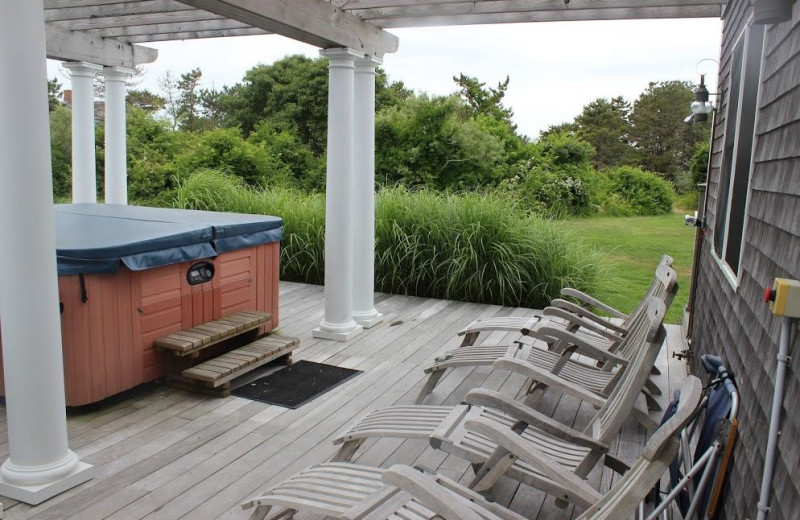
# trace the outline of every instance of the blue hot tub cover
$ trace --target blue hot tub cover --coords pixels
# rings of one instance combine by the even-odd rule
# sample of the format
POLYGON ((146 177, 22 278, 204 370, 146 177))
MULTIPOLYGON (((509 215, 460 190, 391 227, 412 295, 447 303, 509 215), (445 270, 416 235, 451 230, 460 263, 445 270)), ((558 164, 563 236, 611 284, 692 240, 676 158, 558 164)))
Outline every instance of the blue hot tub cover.
POLYGON ((122 263, 131 270, 142 270, 180 262, 212 257, 228 251, 279 241, 283 238, 283 221, 279 217, 107 204, 56 204, 56 231, 58 270, 60 275, 84 273, 114 273, 122 263))

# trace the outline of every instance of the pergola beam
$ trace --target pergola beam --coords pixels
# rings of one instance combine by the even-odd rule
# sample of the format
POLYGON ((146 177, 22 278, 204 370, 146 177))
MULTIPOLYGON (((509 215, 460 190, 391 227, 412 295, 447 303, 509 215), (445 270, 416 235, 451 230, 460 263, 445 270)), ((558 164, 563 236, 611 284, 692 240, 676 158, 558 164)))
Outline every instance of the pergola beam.
POLYGON ((177 32, 156 33, 138 36, 125 37, 125 39, 131 43, 182 40, 204 39, 211 38, 239 36, 249 36, 271 34, 257 28, 246 27, 242 28, 237 28, 212 30, 177 32))
POLYGON ((359 3, 360 8, 348 3, 346 8, 363 19, 368 20, 391 18, 404 18, 477 14, 512 13, 551 12, 558 16, 562 13, 575 13, 583 10, 598 11, 606 9, 625 10, 660 9, 677 14, 679 10, 695 9, 706 5, 718 17, 724 0, 639 0, 635 2, 628 0, 607 0, 600 2, 593 0, 572 0, 568 5, 561 0, 487 0, 480 2, 450 1, 429 2, 417 2, 406 5, 391 5, 393 0, 366 0, 359 3))
POLYGON ((325 1, 319 0, 272 0, 268 2, 256 0, 180 0, 185 4, 272 32, 322 48, 349 48, 371 55, 379 57, 397 50, 399 42, 397 37, 325 1))
POLYGON ((156 60, 159 52, 155 49, 134 45, 114 39, 100 37, 47 25, 46 30, 47 57, 64 61, 84 61, 110 67, 120 67, 134 69, 137 65, 151 63, 156 60))
POLYGON ((182 11, 166 13, 156 13, 114 16, 98 16, 87 18, 49 22, 49 26, 57 26, 75 31, 94 30, 165 23, 190 23, 208 20, 219 20, 225 18, 217 14, 207 12, 200 10, 190 9, 182 11))
POLYGON ((94 3, 87 2, 87 5, 64 7, 56 2, 50 2, 51 7, 45 7, 45 18, 46 22, 95 18, 101 18, 117 16, 149 14, 157 13, 167 16, 174 12, 193 10, 189 7, 174 0, 142 0, 140 1, 128 1, 99 6, 94 3))
POLYGON ((107 29, 97 29, 89 32, 105 38, 116 38, 128 42, 130 37, 137 36, 145 36, 149 34, 164 34, 197 31, 216 31, 226 29, 240 29, 246 27, 250 27, 246 24, 224 18, 216 18, 212 20, 203 20, 196 22, 174 23, 161 23, 146 25, 135 25, 115 27, 107 29))
MULTIPOLYGON (((127 42, 131 42, 133 37, 161 34, 214 31, 233 29, 249 28, 249 26, 241 22, 220 18, 193 22, 177 23, 168 23, 130 26, 123 26, 111 28, 94 30, 90 33, 105 37, 115 38, 127 42)), ((258 29, 263 35, 264 31, 258 29)))
POLYGON ((561 0, 509 0, 505 1, 485 0, 477 2, 465 2, 465 0, 330 0, 333 5, 351 11, 363 9, 428 6, 465 3, 482 4, 506 4, 515 9, 520 6, 527 10, 566 10, 592 8, 596 9, 626 7, 667 7, 709 5, 724 5, 728 0, 572 0, 568 2, 561 0))
POLYGON ((721 5, 701 5, 700 6, 668 7, 587 9, 515 12, 448 14, 444 15, 404 16, 376 18, 370 19, 371 23, 384 28, 486 24, 547 22, 649 19, 682 18, 718 18, 721 13, 721 5))

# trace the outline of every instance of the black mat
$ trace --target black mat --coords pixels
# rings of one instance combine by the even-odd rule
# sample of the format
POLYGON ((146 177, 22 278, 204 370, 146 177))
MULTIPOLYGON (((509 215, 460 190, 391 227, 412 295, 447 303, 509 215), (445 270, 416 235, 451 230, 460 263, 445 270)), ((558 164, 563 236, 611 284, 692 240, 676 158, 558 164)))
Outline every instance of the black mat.
POLYGON ((294 409, 345 382, 351 378, 361 373, 361 371, 306 361, 299 361, 236 389, 231 393, 237 396, 294 409))

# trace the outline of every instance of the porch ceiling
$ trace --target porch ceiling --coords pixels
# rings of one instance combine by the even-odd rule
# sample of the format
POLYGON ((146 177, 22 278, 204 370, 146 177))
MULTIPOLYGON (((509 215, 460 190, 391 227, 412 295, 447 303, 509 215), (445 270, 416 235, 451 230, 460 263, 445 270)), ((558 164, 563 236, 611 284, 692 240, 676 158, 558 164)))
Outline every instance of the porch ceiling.
POLYGON ((323 48, 348 47, 379 57, 397 50, 399 40, 384 28, 559 21, 666 18, 720 17, 725 0, 332 0, 44 0, 49 57, 66 60, 85 60, 105 65, 130 67, 155 60, 157 52, 136 44, 148 42, 276 33, 323 48))

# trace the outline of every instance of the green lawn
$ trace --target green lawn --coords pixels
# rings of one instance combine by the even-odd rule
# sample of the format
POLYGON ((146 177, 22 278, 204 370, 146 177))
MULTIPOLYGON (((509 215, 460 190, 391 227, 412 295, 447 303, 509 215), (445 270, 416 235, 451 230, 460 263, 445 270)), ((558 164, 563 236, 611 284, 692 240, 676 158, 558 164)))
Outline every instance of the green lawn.
POLYGON ((611 265, 612 283, 595 295, 605 302, 626 313, 632 309, 646 290, 652 280, 655 268, 662 254, 666 253, 674 258, 674 266, 678 275, 679 291, 667 315, 667 323, 681 323, 684 306, 688 297, 694 241, 694 231, 683 224, 682 213, 651 217, 603 217, 571 220, 565 223, 586 243, 608 254, 611 265))

